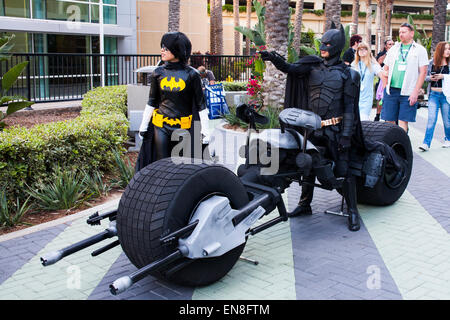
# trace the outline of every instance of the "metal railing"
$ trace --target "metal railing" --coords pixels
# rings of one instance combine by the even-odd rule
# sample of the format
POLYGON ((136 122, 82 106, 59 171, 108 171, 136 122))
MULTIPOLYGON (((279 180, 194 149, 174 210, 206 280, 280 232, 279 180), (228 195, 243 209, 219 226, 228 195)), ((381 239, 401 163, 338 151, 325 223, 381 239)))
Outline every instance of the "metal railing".
MULTIPOLYGON (((132 84, 141 82, 140 75, 135 72, 138 68, 151 65, 156 65, 160 59, 160 55, 152 55, 84 54, 34 53, 16 53, 6 60, 0 62, 0 75, 2 75, 13 66, 24 61, 29 61, 28 66, 8 93, 10 95, 22 95, 30 101, 40 102, 77 100, 82 98, 85 93, 94 88, 102 85, 101 64, 104 58, 104 82, 106 86, 115 85, 132 84)), ((225 56, 203 55, 192 55, 190 64, 195 68, 202 65, 213 72, 217 81, 224 81, 231 78, 236 81, 246 81, 251 78, 250 56, 225 56)))

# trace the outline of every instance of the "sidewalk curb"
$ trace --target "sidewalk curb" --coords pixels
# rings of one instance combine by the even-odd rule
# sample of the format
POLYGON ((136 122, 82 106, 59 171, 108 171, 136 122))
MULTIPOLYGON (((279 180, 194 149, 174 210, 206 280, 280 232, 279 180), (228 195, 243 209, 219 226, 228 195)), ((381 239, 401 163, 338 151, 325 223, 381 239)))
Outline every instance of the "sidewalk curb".
POLYGON ((62 224, 74 221, 90 215, 97 212, 105 211, 118 206, 121 196, 116 199, 114 199, 102 204, 79 212, 68 216, 37 225, 21 230, 13 232, 0 236, 0 243, 6 241, 16 238, 24 236, 56 226, 62 224))

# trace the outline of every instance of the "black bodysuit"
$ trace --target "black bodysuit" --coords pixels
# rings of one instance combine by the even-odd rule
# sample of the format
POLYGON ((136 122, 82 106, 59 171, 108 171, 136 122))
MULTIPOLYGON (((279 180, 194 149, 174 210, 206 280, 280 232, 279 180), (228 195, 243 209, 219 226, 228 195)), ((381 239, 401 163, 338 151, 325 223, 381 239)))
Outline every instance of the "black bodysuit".
POLYGON ((148 103, 148 105, 159 109, 159 113, 170 118, 177 118, 189 116, 206 108, 202 89, 200 76, 196 70, 189 66, 178 63, 168 63, 156 69, 150 78, 151 88, 148 103))
MULTIPOLYGON (((196 141, 194 131, 194 121, 199 121, 199 112, 206 108, 204 97, 202 89, 200 76, 196 70, 186 64, 180 63, 165 63, 164 65, 157 68, 150 77, 150 91, 148 105, 157 109, 159 113, 168 118, 177 118, 186 117, 192 115, 191 129, 187 130, 182 130, 184 134, 190 133, 191 148, 191 152, 195 151, 193 145, 196 143, 201 145, 201 141, 196 141)), ((179 130, 179 125, 170 125, 164 122, 163 127, 155 126, 150 119, 147 130, 143 138, 143 142, 136 166, 137 171, 155 161, 172 156, 171 155, 173 147, 179 143, 179 141, 172 141, 172 135, 175 130, 179 130)), ((173 155, 178 156, 190 157, 193 155, 180 155, 173 155)))

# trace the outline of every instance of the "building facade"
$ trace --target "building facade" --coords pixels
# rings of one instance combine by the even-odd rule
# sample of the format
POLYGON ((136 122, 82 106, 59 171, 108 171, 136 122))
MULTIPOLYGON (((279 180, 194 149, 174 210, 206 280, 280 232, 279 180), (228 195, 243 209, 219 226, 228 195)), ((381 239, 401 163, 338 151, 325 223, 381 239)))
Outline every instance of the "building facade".
POLYGON ((0 0, 0 31, 16 34, 14 52, 23 53, 100 53, 100 37, 101 32, 99 15, 101 4, 103 8, 104 47, 105 53, 137 54, 136 19, 136 0, 7 0, 0 0))
MULTIPOLYGON (((168 10, 168 0, 137 0, 137 7, 138 21, 137 25, 138 43, 138 52, 145 54, 159 54, 159 42, 163 33, 167 32, 168 10)), ((204 53, 209 51, 209 27, 208 0, 181 0, 181 16, 180 31, 185 32, 193 42, 193 51, 204 53)), ((406 21, 407 14, 411 14, 414 18, 415 25, 422 26, 427 33, 431 35, 433 19, 433 0, 394 0, 393 13, 390 35, 395 40, 397 36, 400 24, 406 21)), ((325 17, 323 12, 326 0, 304 1, 303 28, 304 32, 311 30, 318 36, 322 35, 325 17)), ((234 54, 234 24, 232 8, 233 0, 223 0, 224 5, 223 16, 224 54, 230 55, 234 54)), ((342 0, 342 15, 341 20, 344 26, 351 23, 352 0, 342 0)), ((377 21, 377 1, 372 1, 372 43, 375 44, 375 40, 377 21)), ((358 33, 364 36, 366 19, 364 16, 359 16, 358 33)), ((246 12, 240 12, 240 26, 246 26, 246 12)), ((252 12, 251 23, 253 27, 257 22, 257 15, 252 12)), ((360 12, 366 12, 365 1, 360 1, 360 12)), ((246 6, 246 0, 240 0, 240 6, 246 6)), ((290 4, 294 9, 296 1, 290 0, 290 4)), ((241 50, 244 48, 244 39, 242 38, 241 50)), ((450 26, 450 20, 447 25, 447 30, 450 26)))

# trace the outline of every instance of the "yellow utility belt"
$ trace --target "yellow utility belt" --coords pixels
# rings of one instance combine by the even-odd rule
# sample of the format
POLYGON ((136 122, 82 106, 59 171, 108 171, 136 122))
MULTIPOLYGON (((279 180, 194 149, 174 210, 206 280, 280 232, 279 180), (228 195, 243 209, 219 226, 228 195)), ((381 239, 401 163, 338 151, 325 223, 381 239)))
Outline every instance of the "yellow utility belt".
POLYGON ((158 109, 154 109, 152 117, 152 122, 155 126, 159 127, 163 127, 163 124, 166 123, 171 126, 179 125, 181 129, 189 129, 191 126, 192 119, 192 115, 184 117, 178 118, 172 118, 166 117, 158 112, 158 109))

